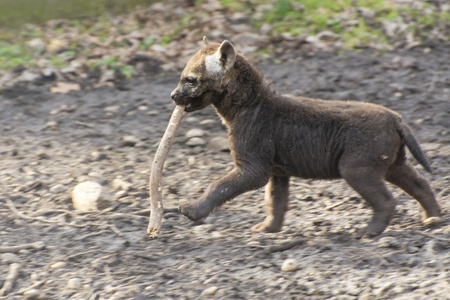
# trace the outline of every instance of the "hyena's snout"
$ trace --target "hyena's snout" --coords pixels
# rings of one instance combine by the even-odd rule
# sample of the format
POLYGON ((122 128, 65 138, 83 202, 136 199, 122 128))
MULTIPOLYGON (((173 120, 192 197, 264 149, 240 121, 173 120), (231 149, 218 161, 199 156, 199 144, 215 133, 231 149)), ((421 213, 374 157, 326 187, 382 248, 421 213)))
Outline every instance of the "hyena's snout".
POLYGON ((180 93, 178 89, 179 88, 175 88, 170 94, 171 99, 174 101, 176 101, 179 97, 180 93))

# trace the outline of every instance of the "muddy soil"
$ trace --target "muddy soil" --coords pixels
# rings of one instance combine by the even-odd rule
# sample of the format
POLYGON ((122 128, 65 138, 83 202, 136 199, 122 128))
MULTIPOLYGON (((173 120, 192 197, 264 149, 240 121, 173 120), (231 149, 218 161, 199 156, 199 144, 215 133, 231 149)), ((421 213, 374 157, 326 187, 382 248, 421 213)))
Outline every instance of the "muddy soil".
POLYGON ((18 85, 0 91, 1 146, 0 151, 0 251, 0 287, 5 283, 10 265, 17 263, 22 267, 10 291, 2 299, 193 299, 450 299, 450 58, 449 45, 431 45, 381 54, 368 51, 341 53, 294 53, 278 62, 258 65, 280 92, 329 99, 352 99, 384 105, 401 113, 414 130, 433 167, 433 174, 428 174, 414 161, 415 165, 429 180, 444 211, 443 222, 439 225, 425 226, 420 221, 421 214, 419 204, 394 186, 389 186, 398 201, 397 212, 390 227, 379 237, 359 240, 354 238, 354 232, 367 224, 372 210, 342 181, 291 180, 290 209, 282 232, 254 234, 249 228, 264 219, 263 189, 241 195, 217 210, 204 223, 193 223, 176 211, 180 202, 198 198, 211 181, 219 178, 232 168, 231 156, 220 146, 210 143, 211 139, 226 136, 226 130, 212 108, 186 115, 166 163, 163 182, 165 213, 161 236, 152 240, 146 236, 149 211, 148 182, 150 165, 173 108, 169 94, 178 82, 178 74, 153 74, 111 87, 92 88, 87 83, 82 90, 63 94, 50 93, 51 83, 43 85, 18 85), (109 199, 98 212, 77 213, 71 203, 71 192, 76 183, 92 180, 102 183, 109 199), (187 130, 202 129, 194 141, 186 137, 187 130), (24 244, 41 242, 33 248, 24 244), (20 250, 9 246, 26 245, 20 250))

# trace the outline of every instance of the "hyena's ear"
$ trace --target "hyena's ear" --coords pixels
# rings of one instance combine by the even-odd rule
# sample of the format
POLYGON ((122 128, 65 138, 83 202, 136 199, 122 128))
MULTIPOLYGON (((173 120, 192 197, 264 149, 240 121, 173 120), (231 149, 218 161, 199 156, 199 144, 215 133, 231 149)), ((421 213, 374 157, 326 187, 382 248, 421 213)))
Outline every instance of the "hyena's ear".
POLYGON ((209 41, 208 41, 206 36, 203 36, 203 41, 204 45, 205 45, 209 44, 209 41))
POLYGON ((236 55, 235 50, 233 46, 229 41, 225 40, 226 41, 223 41, 218 51, 221 65, 227 70, 228 70, 233 67, 235 61, 236 55))
POLYGON ((235 49, 229 41, 225 40, 220 46, 218 50, 214 53, 206 57, 205 62, 206 67, 207 71, 213 75, 219 76, 223 76, 226 72, 232 68, 235 62, 236 54, 235 49))

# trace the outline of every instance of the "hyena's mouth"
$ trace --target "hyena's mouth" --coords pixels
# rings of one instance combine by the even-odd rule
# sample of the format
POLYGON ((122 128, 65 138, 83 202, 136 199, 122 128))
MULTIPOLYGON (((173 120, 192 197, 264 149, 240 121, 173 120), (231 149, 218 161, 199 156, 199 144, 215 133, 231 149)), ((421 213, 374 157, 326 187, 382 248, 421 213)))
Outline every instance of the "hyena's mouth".
POLYGON ((192 107, 192 102, 187 102, 185 106, 185 111, 190 110, 192 107))

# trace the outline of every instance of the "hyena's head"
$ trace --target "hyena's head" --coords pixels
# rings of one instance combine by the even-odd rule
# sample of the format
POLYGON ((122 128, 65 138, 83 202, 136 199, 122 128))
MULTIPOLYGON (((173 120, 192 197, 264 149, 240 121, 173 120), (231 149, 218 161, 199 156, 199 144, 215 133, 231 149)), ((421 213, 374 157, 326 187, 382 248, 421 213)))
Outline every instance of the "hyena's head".
POLYGON ((223 93, 226 80, 224 80, 233 68, 236 57, 236 53, 231 43, 227 41, 222 42, 222 44, 212 43, 208 43, 205 37, 203 37, 204 45, 188 62, 181 75, 180 81, 177 87, 172 91, 171 96, 176 105, 181 105, 185 107, 185 111, 190 112, 203 109, 210 104, 223 93))

